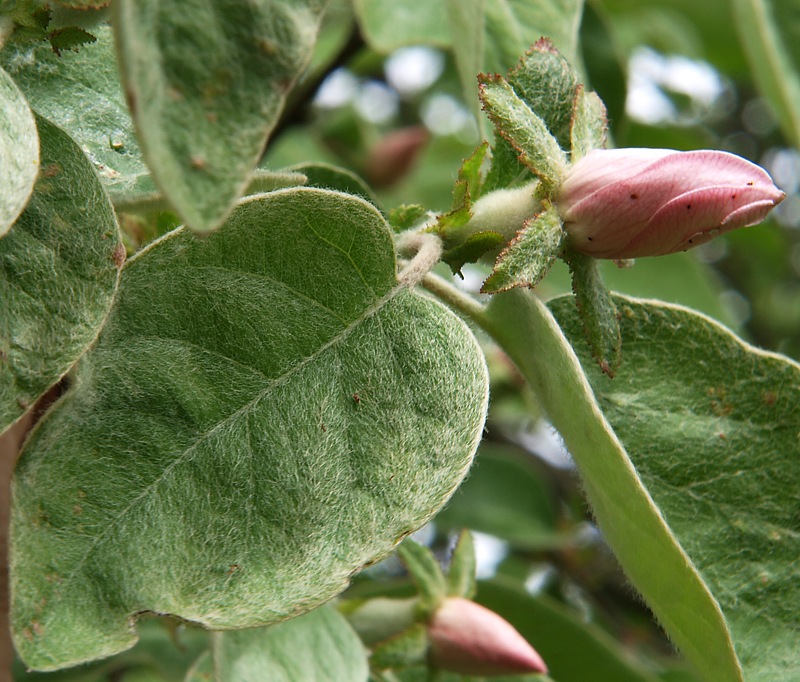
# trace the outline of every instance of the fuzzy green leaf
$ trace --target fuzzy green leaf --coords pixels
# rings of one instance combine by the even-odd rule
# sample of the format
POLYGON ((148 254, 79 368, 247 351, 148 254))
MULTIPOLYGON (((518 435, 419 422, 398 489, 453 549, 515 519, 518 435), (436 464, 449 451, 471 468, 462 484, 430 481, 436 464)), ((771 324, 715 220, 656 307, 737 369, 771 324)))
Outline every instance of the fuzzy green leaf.
POLYGON ((576 91, 570 131, 571 159, 573 163, 583 157, 591 150, 605 147, 607 135, 607 115, 605 105, 595 92, 587 92, 581 84, 576 91))
POLYGON ((596 259, 568 250, 564 255, 572 276, 572 286, 577 306, 582 320, 585 338, 597 363, 606 374, 613 377, 621 362, 622 356, 620 329, 617 310, 610 293, 602 279, 596 259))
POLYGON ((231 210, 237 197, 242 194, 261 154, 268 135, 276 123, 288 90, 310 60, 325 0, 226 0, 220 3, 202 2, 188 9, 178 0, 121 0, 113 4, 114 25, 125 92, 149 168, 167 199, 192 230, 205 233, 214 230, 231 210))
MULTIPOLYGON (((730 628, 748 682, 787 681, 800 678, 800 620, 800 585, 796 573, 800 544, 797 492, 800 488, 800 464, 798 460, 798 425, 800 421, 800 366, 786 358, 754 349, 713 321, 690 310, 666 304, 617 297, 626 361, 612 382, 592 368, 580 339, 580 322, 571 303, 561 298, 550 305, 572 339, 606 414, 628 450, 641 477, 679 541, 717 599, 730 628)), ((677 614, 689 604, 676 599, 673 608, 677 614)), ((640 551, 651 552, 645 543, 640 551)))
MULTIPOLYGON (((551 423, 560 433, 580 472, 585 493, 603 535, 634 586, 640 592, 671 639, 707 680, 717 682, 742 682, 741 672, 723 616, 706 585, 674 536, 634 468, 628 455, 601 411, 573 349, 548 309, 528 290, 514 289, 493 297, 481 322, 515 363, 534 390, 551 423)), ((577 339, 580 333, 580 323, 576 321, 572 338, 577 339)))
POLYGON ((368 676, 367 653, 361 641, 346 619, 334 607, 322 606, 306 614, 268 627, 213 634, 213 660, 217 679, 233 682, 366 682, 368 676))
POLYGON ((40 117, 37 122, 41 139, 42 172, 27 206, 11 230, 0 242, 0 432, 24 413, 42 393, 67 371, 96 336, 109 308, 124 255, 113 211, 89 162, 74 142, 63 132, 40 117))
POLYGON ((398 541, 428 520, 449 497, 466 472, 481 433, 488 395, 483 356, 467 327, 446 309, 397 281, 391 231, 375 208, 363 200, 331 191, 301 188, 260 195, 242 202, 221 231, 202 239, 181 228, 143 250, 125 266, 113 309, 96 344, 76 367, 74 387, 41 422, 20 460, 14 486, 12 575, 13 627, 16 648, 30 668, 51 669, 105 656, 132 646, 136 638, 129 621, 143 611, 173 614, 216 629, 264 625, 309 610, 345 588, 353 572, 389 553, 398 541))
POLYGON ((521 161, 537 175, 548 190, 557 186, 566 170, 567 160, 556 139, 550 134, 545 123, 515 92, 507 81, 500 77, 481 74, 479 78, 480 95, 484 108, 500 134, 517 150, 521 161))
POLYGON ((483 293, 495 293, 519 286, 533 287, 545 276, 561 250, 564 234, 560 217, 555 207, 552 205, 541 213, 528 220, 518 234, 499 255, 493 271, 482 287, 483 293))
POLYGON ((24 208, 33 190, 39 168, 39 143, 37 130, 33 115, 23 95, 8 74, 0 68, 0 101, 3 105, 0 109, 0 238, 7 233, 24 208))
POLYGON ((378 669, 398 668, 402 669, 408 666, 424 664, 427 658, 429 647, 429 642, 426 625, 417 623, 402 632, 377 644, 374 648, 370 660, 371 666, 378 669))
POLYGON ((81 48, 78 52, 65 51, 59 58, 46 43, 32 48, 10 45, 0 56, 3 65, 13 77, 35 111, 65 130, 82 148, 94 165, 104 186, 111 191, 130 194, 135 193, 137 180, 146 170, 120 86, 111 28, 99 26, 91 31, 98 41, 81 48))

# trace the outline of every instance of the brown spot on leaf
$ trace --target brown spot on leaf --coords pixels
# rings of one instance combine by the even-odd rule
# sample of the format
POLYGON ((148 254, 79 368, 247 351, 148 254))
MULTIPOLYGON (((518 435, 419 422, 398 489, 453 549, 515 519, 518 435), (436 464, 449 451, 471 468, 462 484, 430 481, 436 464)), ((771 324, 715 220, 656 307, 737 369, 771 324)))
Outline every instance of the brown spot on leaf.
POLYGON ((120 269, 122 268, 126 260, 126 251, 125 247, 122 243, 118 243, 112 255, 112 258, 117 268, 120 269))
POLYGON ((361 400, 360 396, 356 393, 354 393, 352 397, 354 402, 357 404, 358 404, 362 401, 361 400))
POLYGON ((190 159, 190 164, 193 169, 198 170, 205 170, 207 166, 207 161, 203 156, 199 155, 193 155, 190 159))
POLYGON ((777 394, 772 391, 765 391, 762 396, 764 404, 768 407, 772 407, 776 403, 777 399, 777 394))
POLYGON ((62 169, 60 164, 54 162, 49 164, 45 166, 41 169, 41 176, 45 178, 51 178, 56 176, 60 173, 62 169))

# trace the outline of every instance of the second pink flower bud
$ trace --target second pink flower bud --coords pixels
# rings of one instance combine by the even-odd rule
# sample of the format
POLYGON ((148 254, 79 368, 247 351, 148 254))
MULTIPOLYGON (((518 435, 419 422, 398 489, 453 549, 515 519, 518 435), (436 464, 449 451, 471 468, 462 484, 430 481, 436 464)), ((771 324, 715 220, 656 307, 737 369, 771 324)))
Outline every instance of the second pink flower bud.
POLYGON ((762 168, 736 155, 719 151, 678 152, 670 149, 632 149, 593 150, 573 165, 562 182, 555 198, 572 249, 594 257, 620 259, 671 254, 703 243, 722 233, 761 222, 772 208, 786 197, 762 168))

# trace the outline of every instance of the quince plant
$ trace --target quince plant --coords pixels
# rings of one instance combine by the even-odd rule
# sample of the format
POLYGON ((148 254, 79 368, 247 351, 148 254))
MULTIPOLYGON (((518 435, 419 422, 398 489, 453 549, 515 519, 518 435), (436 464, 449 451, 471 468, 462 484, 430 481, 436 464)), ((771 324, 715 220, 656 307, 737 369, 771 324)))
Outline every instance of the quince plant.
MULTIPOLYGON (((678 653, 662 670, 709 681, 797 679, 800 594, 792 567, 800 551, 796 493, 800 365, 750 346, 713 320, 687 308, 615 295, 605 287, 597 262, 674 254, 764 219, 786 197, 763 168, 729 152, 610 148, 606 106, 549 38, 540 38, 505 75, 480 73, 477 94, 493 129, 459 168, 448 211, 405 205, 393 208, 353 171, 317 161, 276 169, 261 163, 266 139, 287 135, 297 109, 363 38, 378 43, 400 3, 281 0, 208 2, 189 11, 176 1, 8 2, 0 7, 0 155, 0 426, 10 461, 20 452, 11 484, 9 547, 10 628, 20 681, 55 671, 63 680, 342 680, 572 680, 595 669, 630 680, 657 680, 656 664, 634 664, 558 600, 529 591, 512 560, 494 581, 480 581, 471 534, 461 531, 445 574, 434 551, 407 537, 421 528, 473 525, 570 567, 581 563, 578 522, 543 539, 530 526, 528 499, 531 461, 492 456, 495 411, 507 382, 558 433, 576 468, 591 518, 630 583, 678 653), (536 289, 560 258, 571 270, 573 294, 545 302, 536 289), (353 14, 360 26, 332 57, 325 26, 351 26, 353 14), (442 267, 483 273, 479 292, 460 285, 442 267)), ((380 184, 406 171, 427 134, 409 130, 373 147, 403 157, 381 168, 380 184)), ((446 3, 452 38, 466 21, 481 35, 493 26, 483 8, 470 18, 457 3, 446 3)), ((479 56, 452 44, 459 75, 470 93, 479 56)), ((423 21, 416 29, 436 44, 438 23, 423 21)))

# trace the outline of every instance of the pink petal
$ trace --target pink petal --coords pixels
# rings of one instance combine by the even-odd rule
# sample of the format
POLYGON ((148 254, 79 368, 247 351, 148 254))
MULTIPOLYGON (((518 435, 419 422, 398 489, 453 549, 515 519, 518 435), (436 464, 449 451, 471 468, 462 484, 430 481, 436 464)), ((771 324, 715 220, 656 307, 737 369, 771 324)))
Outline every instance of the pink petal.
POLYGON ((445 600, 433 616, 428 631, 431 648, 431 660, 437 666, 449 671, 472 675, 506 675, 522 673, 547 673, 547 667, 539 655, 514 627, 497 614, 474 602, 462 598, 452 597, 445 600))

